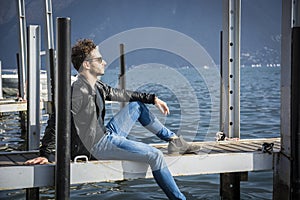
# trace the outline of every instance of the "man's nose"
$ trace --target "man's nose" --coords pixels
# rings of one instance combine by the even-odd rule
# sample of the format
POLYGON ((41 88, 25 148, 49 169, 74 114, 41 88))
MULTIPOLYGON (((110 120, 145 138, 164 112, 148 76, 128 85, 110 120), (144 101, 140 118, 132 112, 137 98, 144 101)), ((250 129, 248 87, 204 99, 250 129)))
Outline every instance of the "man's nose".
POLYGON ((106 65, 107 64, 105 60, 104 59, 102 63, 105 67, 106 65))

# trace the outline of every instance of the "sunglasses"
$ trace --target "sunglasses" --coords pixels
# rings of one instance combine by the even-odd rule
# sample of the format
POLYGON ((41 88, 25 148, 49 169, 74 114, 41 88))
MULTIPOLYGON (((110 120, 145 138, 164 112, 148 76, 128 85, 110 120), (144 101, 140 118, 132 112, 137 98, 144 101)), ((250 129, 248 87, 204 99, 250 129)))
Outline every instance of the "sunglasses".
POLYGON ((103 60, 102 61, 102 57, 96 57, 98 58, 94 58, 86 59, 86 61, 93 62, 94 61, 99 63, 100 64, 101 64, 103 60))

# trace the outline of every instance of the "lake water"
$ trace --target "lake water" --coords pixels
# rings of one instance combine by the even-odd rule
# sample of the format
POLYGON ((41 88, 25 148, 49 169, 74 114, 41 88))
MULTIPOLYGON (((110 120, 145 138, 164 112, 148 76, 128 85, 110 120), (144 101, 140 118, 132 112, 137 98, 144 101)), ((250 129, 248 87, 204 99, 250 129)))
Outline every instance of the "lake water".
MULTIPOLYGON (((128 71, 127 80, 127 87, 131 89, 154 92, 169 105, 171 113, 168 117, 163 117, 153 106, 149 107, 167 127, 190 140, 202 141, 207 140, 213 140, 215 134, 219 129, 219 77, 208 67, 206 72, 186 66, 174 69, 158 65, 151 69, 146 66, 133 67, 128 71)), ((251 138, 279 137, 280 133, 280 68, 262 67, 258 68, 244 67, 241 71, 241 87, 240 91, 241 105, 241 139, 251 138)), ((143 200, 166 199, 165 195, 158 187, 153 179, 139 179, 109 183, 99 183, 72 185, 70 195, 72 199, 93 199, 112 200, 116 199, 143 200)), ((219 174, 205 175, 175 177, 182 192, 190 199, 219 199, 219 174)), ((266 172, 249 172, 248 182, 241 182, 241 199, 272 199, 273 174, 270 170, 266 172)), ((3 115, 0 121, 0 151, 22 150, 24 142, 24 137, 21 133, 18 114, 3 115)), ((129 137, 132 139, 149 143, 162 142, 138 125, 132 131, 129 137)), ((25 190, 11 190, 9 191, 0 191, 0 199, 25 199, 25 190)), ((118 71, 114 69, 108 69, 103 79, 111 85, 116 86, 118 71)), ((54 199, 54 188, 41 188, 41 199, 54 199)), ((111 117, 119 107, 119 105, 108 105, 107 118, 111 117)), ((47 120, 47 115, 43 115, 43 121, 47 120)), ((42 129, 46 128, 44 123, 42 129)))

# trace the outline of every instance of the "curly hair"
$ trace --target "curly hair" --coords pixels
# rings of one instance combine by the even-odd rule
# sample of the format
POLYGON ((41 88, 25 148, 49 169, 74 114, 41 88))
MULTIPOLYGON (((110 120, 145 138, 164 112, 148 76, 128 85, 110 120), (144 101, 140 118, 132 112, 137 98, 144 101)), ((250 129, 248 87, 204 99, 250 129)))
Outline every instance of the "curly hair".
POLYGON ((90 52, 96 48, 96 46, 94 43, 91 39, 79 39, 76 44, 72 47, 72 53, 71 57, 72 63, 74 67, 78 72, 82 64, 86 58, 90 53, 90 52))

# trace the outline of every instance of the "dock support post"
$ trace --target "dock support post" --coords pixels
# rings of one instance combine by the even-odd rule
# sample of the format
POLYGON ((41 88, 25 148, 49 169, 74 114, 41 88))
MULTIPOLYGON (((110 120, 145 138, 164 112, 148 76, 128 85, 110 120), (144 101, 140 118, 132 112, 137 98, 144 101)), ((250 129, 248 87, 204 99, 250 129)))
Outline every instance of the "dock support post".
POLYGON ((40 66, 41 68, 40 53, 41 48, 40 39, 40 27, 36 25, 30 25, 28 28, 28 45, 29 43, 28 50, 29 50, 27 76, 28 83, 27 92, 28 96, 27 111, 27 150, 35 150, 39 149, 40 137, 40 66))
POLYGON ((51 88, 51 86, 54 87, 51 84, 51 62, 52 57, 51 59, 50 49, 54 50, 53 31, 53 26, 52 7, 52 1, 50 0, 45 0, 45 17, 46 19, 45 38, 47 38, 46 43, 45 41, 46 58, 46 62, 47 80, 47 86, 48 96, 47 94, 48 101, 49 103, 52 99, 52 95, 53 95, 51 88))
MULTIPOLYGON (((119 85, 120 89, 124 89, 126 88, 126 84, 125 69, 126 71, 125 66, 125 61, 124 48, 124 44, 120 44, 120 70, 119 81, 119 85)), ((122 109, 125 105, 125 102, 121 102, 121 107, 122 109)))
POLYGON ((19 73, 19 80, 20 80, 19 84, 20 84, 19 92, 20 97, 25 100, 26 98, 26 74, 27 54, 27 45, 26 26, 25 9, 25 5, 24 0, 18 0, 17 7, 18 5, 19 22, 19 45, 20 49, 19 60, 20 64, 19 73))
POLYGON ((300 199, 300 145, 299 147, 300 141, 300 89, 299 91, 300 85, 300 57, 299 59, 300 51, 300 26, 292 28, 292 73, 291 71, 292 76, 291 93, 292 98, 291 107, 291 116, 292 146, 292 156, 293 160, 292 165, 292 199, 300 199))
POLYGON ((281 51, 281 149, 275 160, 274 167, 273 198, 275 200, 296 199, 300 199, 300 168, 299 164, 300 160, 300 152, 299 145, 300 137, 299 133, 300 131, 299 127, 300 113, 300 95, 299 90, 300 84, 299 79, 300 73, 299 68, 300 62, 299 58, 300 48, 299 50, 300 42, 300 15, 299 11, 300 7, 300 0, 287 0, 282 2, 282 6, 281 51))
MULTIPOLYGON (((223 17, 222 46, 221 44, 222 50, 222 72, 221 77, 222 77, 225 90, 225 94, 221 101, 222 101, 222 107, 221 111, 222 121, 224 120, 221 125, 226 136, 230 138, 233 137, 240 138, 240 27, 241 5, 241 0, 223 0, 223 17)), ((223 174, 220 174, 220 193, 221 199, 232 200, 239 199, 240 195, 240 173, 227 173, 223 174)))
MULTIPOLYGON (((18 2, 16 3, 19 17, 19 53, 17 54, 18 74, 18 86, 19 92, 18 97, 22 99, 22 100, 26 100, 26 74, 27 54, 27 46, 26 25, 25 8, 25 4, 24 0, 15 0, 18 2)), ((26 131, 26 122, 25 117, 26 119, 26 113, 24 112, 20 112, 20 119, 22 135, 25 135, 26 131)))
MULTIPOLYGON (((21 135, 25 137, 23 138, 26 138, 26 112, 24 111, 20 111, 19 114, 20 119, 21 135)), ((20 95, 22 86, 21 82, 21 77, 20 72, 21 74, 20 58, 19 53, 17 53, 16 56, 17 65, 18 73, 18 88, 19 94, 18 92, 18 97, 22 97, 20 95)), ((24 148, 23 150, 25 150, 24 148)))
POLYGON ((240 178, 239 173, 224 173, 220 174, 220 195, 222 200, 233 200, 240 199, 240 178))
POLYGON ((0 99, 3 99, 3 95, 2 84, 2 63, 0 59, 0 99))
POLYGON ((56 99, 55 92, 55 85, 56 87, 55 80, 55 73, 56 75, 55 68, 55 54, 54 49, 49 49, 50 68, 50 83, 51 87, 48 86, 48 89, 52 88, 51 89, 51 99, 50 97, 51 104, 49 101, 48 108, 48 109, 50 108, 52 109, 48 110, 49 114, 55 112, 55 97, 56 99), (51 106, 49 106, 50 103, 51 106))
POLYGON ((219 131, 224 132, 224 127, 225 117, 224 119, 225 111, 223 110, 224 98, 225 100, 224 91, 224 85, 222 75, 223 77, 223 31, 221 31, 220 34, 220 105, 219 110, 220 108, 219 125, 219 131))
POLYGON ((224 133, 229 137, 233 137, 240 138, 240 27, 241 5, 240 0, 223 0, 223 27, 222 36, 223 40, 222 47, 222 67, 223 65, 222 76, 223 82, 226 94, 223 100, 223 117, 225 117, 224 128, 224 133))
MULTIPOLYGON (((28 28, 28 51, 29 53, 27 67, 28 67, 27 72, 28 87, 27 88, 28 99, 27 106, 27 150, 35 150, 39 149, 40 137, 40 64, 40 52, 41 48, 40 39, 40 27, 35 25, 30 25, 28 28)), ((39 199, 39 188, 31 188, 26 190, 26 198, 31 200, 35 199, 39 199)))
POLYGON ((57 97, 56 128, 57 137, 56 142, 56 160, 55 177, 55 181, 56 199, 61 199, 68 200, 70 196, 70 163, 71 157, 70 153, 71 125, 71 22, 70 18, 57 18, 57 39, 56 43, 57 49, 57 92, 56 99, 57 97))

